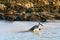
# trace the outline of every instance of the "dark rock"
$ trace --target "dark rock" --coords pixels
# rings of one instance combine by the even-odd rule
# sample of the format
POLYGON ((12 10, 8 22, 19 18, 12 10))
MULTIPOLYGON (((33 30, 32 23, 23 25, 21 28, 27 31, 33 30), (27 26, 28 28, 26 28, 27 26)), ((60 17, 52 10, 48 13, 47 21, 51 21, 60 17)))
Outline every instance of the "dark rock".
POLYGON ((0 14, 0 20, 3 20, 3 16, 4 15, 0 14))
POLYGON ((30 8, 25 11, 27 13, 32 13, 34 11, 30 8))
POLYGON ((47 21, 45 16, 44 15, 40 15, 41 21, 42 22, 46 22, 47 21))
POLYGON ((22 19, 22 17, 20 16, 16 16, 16 20, 15 18, 16 21, 21 21, 22 19))
POLYGON ((10 16, 5 16, 5 20, 8 21, 12 21, 12 17, 10 16))

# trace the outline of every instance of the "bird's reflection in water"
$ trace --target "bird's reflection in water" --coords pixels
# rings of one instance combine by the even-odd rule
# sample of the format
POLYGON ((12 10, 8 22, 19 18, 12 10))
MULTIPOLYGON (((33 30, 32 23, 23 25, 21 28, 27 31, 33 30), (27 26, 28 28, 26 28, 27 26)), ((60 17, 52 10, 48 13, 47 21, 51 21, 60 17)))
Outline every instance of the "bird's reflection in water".
POLYGON ((21 31, 17 33, 26 33, 30 32, 37 35, 40 35, 40 31, 37 30, 39 29, 32 31, 21 31))

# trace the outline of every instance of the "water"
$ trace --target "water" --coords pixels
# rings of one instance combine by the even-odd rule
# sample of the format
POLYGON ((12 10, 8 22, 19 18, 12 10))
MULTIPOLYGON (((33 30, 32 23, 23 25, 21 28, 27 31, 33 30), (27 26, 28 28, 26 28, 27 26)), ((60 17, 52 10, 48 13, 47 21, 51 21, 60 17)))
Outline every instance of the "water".
POLYGON ((20 31, 23 31, 28 30, 33 26, 37 24, 38 24, 38 22, 34 22, 28 21, 30 22, 26 21, 22 21, 18 22, 16 21, 14 22, 10 22, 0 21, 0 40, 60 40, 60 21, 49 21, 41 24, 45 25, 44 26, 43 28, 41 25, 41 29, 40 34, 36 34, 31 32, 25 32, 21 33, 20 31))

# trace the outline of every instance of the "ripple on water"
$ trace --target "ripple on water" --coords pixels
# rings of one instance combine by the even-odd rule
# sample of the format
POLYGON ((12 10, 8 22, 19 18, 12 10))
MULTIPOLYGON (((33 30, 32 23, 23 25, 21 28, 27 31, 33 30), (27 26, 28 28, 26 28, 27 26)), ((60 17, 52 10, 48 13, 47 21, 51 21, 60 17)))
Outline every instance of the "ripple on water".
POLYGON ((60 31, 59 33, 60 28, 55 28, 51 29, 47 29, 41 32, 41 36, 40 37, 45 40, 49 39, 50 40, 60 40, 60 31))
MULTIPOLYGON (((60 40, 60 27, 55 27, 55 28, 48 28, 40 31, 40 35, 37 35, 31 32, 25 32, 25 33, 16 33, 16 32, 13 32, 13 33, 12 32, 0 33, 0 40, 60 40)), ((25 23, 24 22, 22 24, 24 23, 25 26, 24 27, 27 26, 28 27, 29 25, 34 25, 34 23, 30 22, 29 25, 27 26, 28 22, 27 23, 25 23)), ((19 24, 19 22, 16 23, 14 24, 14 23, 8 25, 10 27, 9 25, 12 25, 13 24, 13 26, 15 27, 15 24, 19 24)), ((50 23, 49 24, 47 23, 43 25, 47 25, 47 24, 50 25, 50 23)), ((16 25, 17 26, 16 28, 21 25, 18 25, 18 26, 16 25)), ((3 25, 3 23, 0 26, 3 25)), ((4 25, 6 25, 5 23, 4 25)), ((54 26, 55 24, 53 25, 54 26)), ((58 26, 58 25, 55 25, 58 26)), ((36 24, 36 23, 35 23, 36 24)), ((51 24, 52 24, 52 23, 51 24)), ((5 27, 5 26, 4 26, 5 27)))

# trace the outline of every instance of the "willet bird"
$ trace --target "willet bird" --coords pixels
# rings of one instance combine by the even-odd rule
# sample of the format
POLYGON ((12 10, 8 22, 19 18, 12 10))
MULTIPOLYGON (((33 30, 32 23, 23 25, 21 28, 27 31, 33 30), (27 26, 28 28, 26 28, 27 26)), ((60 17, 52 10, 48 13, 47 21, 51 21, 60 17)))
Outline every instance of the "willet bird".
POLYGON ((35 33, 39 33, 41 29, 40 26, 40 25, 43 26, 39 21, 39 24, 38 25, 34 25, 33 27, 28 30, 35 33))
POLYGON ((34 25, 33 27, 26 31, 23 31, 20 33, 25 32, 32 32, 38 34, 39 34, 40 30, 41 30, 40 25, 43 26, 39 21, 39 24, 38 25, 34 25))

